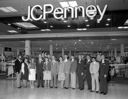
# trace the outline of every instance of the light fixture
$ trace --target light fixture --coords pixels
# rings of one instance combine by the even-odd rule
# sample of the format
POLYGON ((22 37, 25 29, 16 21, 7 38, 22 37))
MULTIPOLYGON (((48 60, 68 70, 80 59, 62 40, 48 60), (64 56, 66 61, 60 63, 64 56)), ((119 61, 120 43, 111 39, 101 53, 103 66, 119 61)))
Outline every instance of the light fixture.
POLYGON ((0 7, 0 10, 6 13, 17 12, 17 10, 12 7, 0 7))
POLYGON ((89 27, 91 25, 87 24, 86 27, 89 27))
POLYGON ((70 7, 77 7, 78 5, 76 1, 69 1, 68 3, 70 7))
POLYGON ((17 10, 12 7, 7 7, 5 8, 11 11, 9 12, 17 12, 17 10))
POLYGON ((8 30, 9 33, 19 33, 15 30, 8 30))
POLYGON ((17 22, 12 24, 14 24, 14 25, 28 29, 30 29, 39 28, 37 26, 31 23, 27 22, 17 22))
POLYGON ((48 21, 44 21, 45 25, 47 22, 48 21))
POLYGON ((114 39, 110 39, 114 41, 114 40, 118 40, 116 39, 112 38, 114 39))
POLYGON ((69 25, 67 25, 67 27, 72 27, 69 25))
POLYGON ((63 20, 64 23, 67 23, 67 20, 63 20))
POLYGON ((69 6, 68 2, 60 2, 61 7, 64 8, 69 7, 69 6))
POLYGON ((111 21, 111 19, 109 18, 107 18, 107 21, 111 21))
POLYGON ((83 40, 80 39, 77 41, 81 42, 83 40))
POLYGON ((42 29, 39 31, 52 31, 49 29, 42 29))
POLYGON ((128 26, 119 26, 118 29, 128 29, 128 26))
POLYGON ((52 24, 51 26, 50 24, 50 28, 53 28, 52 24))
POLYGON ((124 25, 128 25, 128 19, 127 19, 124 24, 124 25))
POLYGON ((87 18, 85 21, 86 22, 88 22, 87 18))
POLYGON ((8 23, 9 26, 12 24, 8 23))
POLYGON ((104 25, 109 26, 109 24, 107 23, 104 25))
POLYGON ((87 30, 87 28, 77 28, 78 31, 87 30))
POLYGON ((124 26, 124 29, 128 29, 128 26, 124 26))

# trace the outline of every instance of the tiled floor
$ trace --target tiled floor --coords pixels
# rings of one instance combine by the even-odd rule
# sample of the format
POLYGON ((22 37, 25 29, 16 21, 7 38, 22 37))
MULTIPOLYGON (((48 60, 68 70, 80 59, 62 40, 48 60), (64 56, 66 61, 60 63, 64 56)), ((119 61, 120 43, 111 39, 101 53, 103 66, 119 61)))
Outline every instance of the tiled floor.
POLYGON ((23 88, 19 89, 14 86, 15 85, 15 81, 11 80, 0 80, 0 99, 128 99, 128 85, 124 84, 109 84, 109 93, 106 95, 105 96, 100 94, 92 93, 87 90, 87 86, 84 87, 86 87, 85 90, 81 91, 77 89, 78 90, 66 89, 59 89, 61 88, 56 89, 40 88, 33 88, 35 89, 27 88, 23 88))

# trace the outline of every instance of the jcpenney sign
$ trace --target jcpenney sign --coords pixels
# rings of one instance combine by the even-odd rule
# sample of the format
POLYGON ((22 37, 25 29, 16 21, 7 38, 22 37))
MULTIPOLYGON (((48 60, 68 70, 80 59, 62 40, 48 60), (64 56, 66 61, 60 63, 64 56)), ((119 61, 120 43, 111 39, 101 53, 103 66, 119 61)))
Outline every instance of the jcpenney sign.
POLYGON ((107 5, 104 6, 102 10, 99 5, 93 6, 95 5, 90 5, 86 7, 86 10, 85 7, 82 6, 72 7, 61 8, 61 7, 54 8, 52 4, 44 4, 43 6, 39 5, 35 5, 31 7, 32 6, 28 6, 28 13, 26 17, 24 16, 22 16, 22 20, 24 21, 35 20, 33 21, 38 21, 42 19, 45 20, 48 18, 46 17, 48 13, 49 14, 52 13, 55 19, 67 19, 65 18, 69 17, 69 13, 70 15, 70 17, 73 18, 78 18, 78 13, 81 13, 82 18, 83 17, 87 17, 91 19, 93 19, 98 13, 99 15, 99 16, 97 20, 97 22, 100 22, 102 20, 107 8, 107 5), (42 13, 37 16, 35 13, 35 10, 38 10, 38 8, 41 12, 42 13))

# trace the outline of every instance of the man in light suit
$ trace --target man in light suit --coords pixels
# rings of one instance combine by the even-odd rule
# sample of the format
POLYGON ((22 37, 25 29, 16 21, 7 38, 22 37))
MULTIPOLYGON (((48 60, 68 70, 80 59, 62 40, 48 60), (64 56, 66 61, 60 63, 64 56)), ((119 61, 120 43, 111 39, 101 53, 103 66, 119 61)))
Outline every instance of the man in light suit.
POLYGON ((57 81, 58 67, 58 63, 55 58, 55 56, 52 56, 51 67, 51 88, 54 88, 52 87, 57 88, 57 81))
POLYGON ((92 64, 91 62, 90 66, 91 80, 92 84, 92 88, 91 92, 95 92, 98 93, 99 91, 99 63, 98 61, 97 63, 95 58, 92 58, 92 64))
POLYGON ((70 81, 69 77, 70 75, 70 71, 71 63, 67 55, 65 55, 64 58, 65 58, 64 61, 64 67, 65 79, 65 89, 68 89, 69 87, 69 81, 70 81))

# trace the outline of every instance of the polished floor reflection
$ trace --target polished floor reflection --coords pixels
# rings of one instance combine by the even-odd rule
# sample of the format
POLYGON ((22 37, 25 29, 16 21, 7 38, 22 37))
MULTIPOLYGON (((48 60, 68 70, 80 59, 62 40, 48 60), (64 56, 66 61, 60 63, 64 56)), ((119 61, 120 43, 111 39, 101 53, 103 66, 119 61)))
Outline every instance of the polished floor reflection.
POLYGON ((15 85, 15 81, 11 80, 0 80, 0 99, 127 99, 128 97, 128 85, 126 84, 113 84, 115 83, 111 84, 110 82, 109 87, 109 93, 107 95, 103 95, 94 93, 92 93, 86 90, 87 88, 87 86, 85 86, 85 90, 81 91, 77 89, 78 90, 66 89, 59 89, 61 88, 56 89, 40 88, 33 88, 35 89, 28 88, 24 88, 18 89, 13 85, 15 85))

